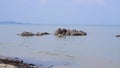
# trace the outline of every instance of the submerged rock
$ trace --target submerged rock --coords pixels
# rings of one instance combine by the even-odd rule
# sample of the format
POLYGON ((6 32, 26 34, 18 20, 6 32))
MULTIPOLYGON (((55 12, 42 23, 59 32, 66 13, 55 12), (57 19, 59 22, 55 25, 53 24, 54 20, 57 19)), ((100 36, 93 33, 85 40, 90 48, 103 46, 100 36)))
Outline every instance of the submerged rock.
POLYGON ((116 37, 120 37, 120 35, 116 35, 116 37))
POLYGON ((51 33, 46 32, 40 33, 42 32, 39 32, 34 35, 38 36, 49 35, 51 33))
POLYGON ((63 28, 64 29, 59 28, 55 31, 55 35, 59 37, 68 36, 86 36, 87 34, 87 33, 83 31, 79 31, 74 29, 75 30, 71 30, 63 28))

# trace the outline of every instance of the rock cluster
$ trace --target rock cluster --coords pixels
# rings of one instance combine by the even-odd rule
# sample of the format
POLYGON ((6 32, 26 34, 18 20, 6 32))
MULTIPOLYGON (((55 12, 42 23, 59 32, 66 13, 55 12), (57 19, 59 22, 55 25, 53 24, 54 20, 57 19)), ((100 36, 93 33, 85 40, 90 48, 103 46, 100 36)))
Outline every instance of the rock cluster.
POLYGON ((23 31, 25 32, 20 33, 22 34, 18 34, 16 35, 25 36, 38 36, 49 35, 51 33, 44 32, 40 33, 42 32, 39 32, 35 34, 31 32, 23 31))
POLYGON ((73 30, 62 28, 64 29, 58 28, 55 33, 55 35, 60 37, 65 36, 86 36, 88 34, 86 32, 73 29, 73 30))
MULTIPOLYGON (((77 30, 73 29, 73 30, 63 28, 62 30, 62 28, 58 28, 55 32, 55 34, 54 35, 59 37, 68 36, 86 36, 87 34, 87 33, 81 30, 77 30)), ((24 36, 37 36, 50 35, 50 33, 46 32, 38 32, 34 34, 35 33, 25 31, 20 34, 17 35, 24 36)))

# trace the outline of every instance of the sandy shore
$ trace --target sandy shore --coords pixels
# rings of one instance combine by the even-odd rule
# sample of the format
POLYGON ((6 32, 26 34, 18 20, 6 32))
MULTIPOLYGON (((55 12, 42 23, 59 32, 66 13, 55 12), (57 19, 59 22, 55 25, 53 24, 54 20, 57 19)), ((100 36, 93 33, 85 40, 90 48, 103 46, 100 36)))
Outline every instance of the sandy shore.
POLYGON ((18 68, 16 66, 8 64, 0 63, 0 68, 18 68))
POLYGON ((39 67, 33 64, 30 64, 26 63, 22 60, 18 58, 11 58, 0 56, 0 68, 42 68, 40 67, 39 67))

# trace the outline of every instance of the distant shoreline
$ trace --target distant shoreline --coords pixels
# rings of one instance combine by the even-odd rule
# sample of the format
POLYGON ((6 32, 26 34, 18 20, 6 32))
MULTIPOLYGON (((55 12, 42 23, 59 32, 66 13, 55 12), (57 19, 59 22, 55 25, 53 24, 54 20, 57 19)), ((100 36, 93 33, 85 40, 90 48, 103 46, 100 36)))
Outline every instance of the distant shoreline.
POLYGON ((120 24, 59 24, 53 23, 49 24, 45 23, 25 23, 21 22, 9 21, 0 21, 0 24, 5 24, 16 25, 14 24, 23 25, 57 25, 55 26, 59 25, 72 26, 99 26, 97 27, 102 26, 117 26, 115 27, 119 26, 120 28, 120 24))

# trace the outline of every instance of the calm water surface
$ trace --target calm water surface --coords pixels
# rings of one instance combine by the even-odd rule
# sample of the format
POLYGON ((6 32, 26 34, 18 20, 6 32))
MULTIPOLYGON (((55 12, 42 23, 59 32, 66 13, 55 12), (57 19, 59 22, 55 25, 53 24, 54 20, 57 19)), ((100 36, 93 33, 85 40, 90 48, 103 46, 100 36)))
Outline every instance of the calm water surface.
POLYGON ((54 65, 53 68, 95 68, 120 68, 120 38, 116 38, 115 36, 116 34, 120 34, 120 27, 110 26, 79 26, 57 25, 0 25, 0 55, 4 56, 13 57, 18 57, 24 60, 25 60, 25 62, 33 63, 38 65, 42 64, 42 65, 47 67, 51 65, 54 65), (59 38, 53 35, 55 30, 60 27, 71 29, 75 29, 82 30, 88 33, 88 35, 87 36, 77 37, 69 37, 59 38), (15 34, 20 33, 24 31, 30 31, 35 33, 38 32, 45 32, 45 31, 50 33, 52 34, 47 36, 43 36, 35 37, 37 36, 31 37, 22 37, 15 34))

